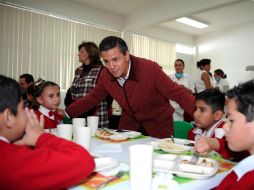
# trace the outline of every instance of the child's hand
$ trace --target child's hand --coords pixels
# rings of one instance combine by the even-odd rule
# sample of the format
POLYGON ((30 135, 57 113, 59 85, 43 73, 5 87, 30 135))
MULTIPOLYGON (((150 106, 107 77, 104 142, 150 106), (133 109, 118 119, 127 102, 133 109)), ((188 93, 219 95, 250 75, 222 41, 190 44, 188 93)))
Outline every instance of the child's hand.
POLYGON ((58 114, 62 116, 65 116, 65 111, 62 109, 58 109, 58 114))
POLYGON ((43 116, 42 114, 39 121, 33 110, 30 110, 26 109, 27 118, 28 118, 25 130, 25 134, 21 140, 15 142, 15 144, 22 145, 36 146, 35 145, 40 135, 44 133, 44 128, 43 130, 44 122, 43 116))
POLYGON ((202 136, 202 137, 199 138, 195 143, 195 150, 196 148, 197 152, 202 153, 208 153, 213 150, 218 150, 220 145, 219 144, 218 140, 215 138, 211 138, 202 136))

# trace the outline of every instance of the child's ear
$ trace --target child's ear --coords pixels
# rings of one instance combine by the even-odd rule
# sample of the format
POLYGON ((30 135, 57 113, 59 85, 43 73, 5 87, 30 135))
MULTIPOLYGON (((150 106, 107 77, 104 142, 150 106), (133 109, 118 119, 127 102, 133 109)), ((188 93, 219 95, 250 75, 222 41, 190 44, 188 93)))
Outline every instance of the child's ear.
POLYGON ((12 114, 11 110, 7 108, 7 109, 4 110, 3 115, 3 119, 6 127, 8 128, 12 128, 14 126, 16 117, 12 114))
POLYGON ((36 100, 39 104, 43 104, 42 99, 40 96, 36 98, 36 100))
POLYGON ((221 110, 217 110, 214 114, 214 119, 218 121, 218 120, 222 119, 222 118, 224 114, 225 113, 221 110))

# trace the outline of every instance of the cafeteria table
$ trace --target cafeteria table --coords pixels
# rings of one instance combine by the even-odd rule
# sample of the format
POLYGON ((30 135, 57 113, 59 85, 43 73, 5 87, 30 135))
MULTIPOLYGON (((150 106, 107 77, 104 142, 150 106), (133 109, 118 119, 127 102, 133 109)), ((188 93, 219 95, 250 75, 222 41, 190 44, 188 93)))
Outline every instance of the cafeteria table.
MULTIPOLYGON (((114 142, 98 138, 99 137, 93 137, 91 147, 91 153, 98 156, 104 156, 112 158, 128 165, 129 153, 128 149, 130 145, 141 144, 146 144, 152 141, 155 141, 159 139, 146 136, 141 136, 136 138, 121 142, 114 142)), ((226 165, 226 168, 220 168, 215 175, 208 179, 191 179, 174 176, 174 180, 180 183, 179 184, 178 189, 181 190, 185 189, 192 190, 203 189, 201 190, 211 189, 217 186, 227 174, 234 165, 234 163, 223 159, 217 156, 221 167, 226 165)), ((124 180, 120 180, 109 184, 102 189, 109 190, 130 190, 129 177, 124 180)), ((89 181, 93 180, 93 176, 83 183, 71 188, 71 190, 92 190, 97 188, 88 187, 90 183, 89 181)))

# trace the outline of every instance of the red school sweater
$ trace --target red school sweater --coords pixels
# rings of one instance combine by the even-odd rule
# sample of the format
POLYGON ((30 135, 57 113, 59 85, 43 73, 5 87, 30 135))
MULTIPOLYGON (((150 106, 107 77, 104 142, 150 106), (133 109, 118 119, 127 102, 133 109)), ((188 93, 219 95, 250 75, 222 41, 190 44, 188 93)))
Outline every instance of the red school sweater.
POLYGON ((20 146, 5 142, 0 139, 0 166, 1 170, 0 175, 0 189, 18 189, 22 190, 35 189, 39 190, 54 189, 65 189, 79 183, 92 173, 95 167, 94 159, 91 156, 84 148, 74 143, 44 132, 39 138, 34 148, 27 146, 20 146))

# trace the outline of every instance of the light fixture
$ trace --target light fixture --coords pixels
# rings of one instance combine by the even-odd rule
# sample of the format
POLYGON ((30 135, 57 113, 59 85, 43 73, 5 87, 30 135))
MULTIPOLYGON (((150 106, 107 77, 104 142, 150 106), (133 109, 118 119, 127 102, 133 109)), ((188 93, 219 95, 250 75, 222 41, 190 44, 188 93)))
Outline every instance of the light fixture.
POLYGON ((176 21, 187 25, 201 29, 208 27, 208 25, 204 23, 197 21, 186 17, 183 17, 176 19, 176 21))

